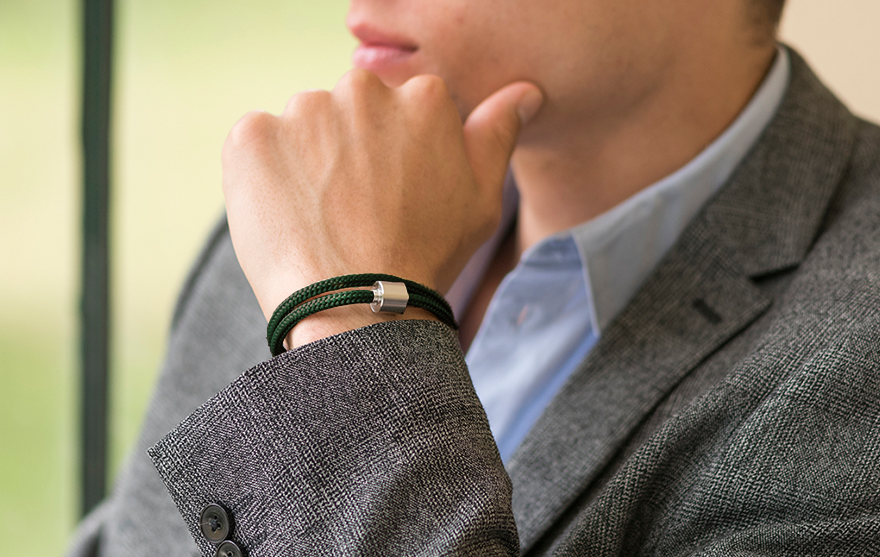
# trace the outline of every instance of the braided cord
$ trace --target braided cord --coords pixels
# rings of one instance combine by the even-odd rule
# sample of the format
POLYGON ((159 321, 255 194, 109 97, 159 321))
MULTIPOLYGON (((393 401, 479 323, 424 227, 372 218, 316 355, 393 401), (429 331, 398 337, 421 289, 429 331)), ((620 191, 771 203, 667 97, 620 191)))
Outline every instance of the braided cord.
POLYGON ((381 274, 356 274, 337 277, 320 281, 295 292, 281 303, 274 312, 267 326, 267 338, 272 355, 276 356, 284 352, 283 342, 289 332, 298 322, 312 314, 331 308, 360 303, 372 303, 374 296, 373 290, 357 290, 327 293, 345 288, 371 286, 378 281, 400 282, 406 286, 409 294, 408 306, 417 307, 428 310, 453 329, 458 328, 453 312, 447 301, 437 292, 421 284, 391 275, 381 274))
POLYGON ((443 322, 449 325, 454 329, 459 329, 456 322, 452 311, 445 299, 432 296, 428 296, 416 293, 410 295, 408 306, 416 307, 430 311, 443 322))
POLYGON ((352 274, 326 279, 315 283, 293 293, 278 306, 268 324, 269 332, 277 326, 283 317, 293 309, 313 297, 332 291, 354 287, 369 287, 378 281, 400 282, 405 284, 410 295, 419 294, 429 297, 435 297, 440 301, 448 314, 452 314, 451 308, 439 293, 418 283, 387 274, 352 274))
POLYGON ((273 357, 285 352, 283 342, 289 332, 298 322, 312 314, 325 310, 346 305, 360 303, 370 303, 373 299, 373 292, 368 290, 356 290, 327 294, 308 301, 295 308, 280 320, 279 324, 270 334, 268 340, 273 357))

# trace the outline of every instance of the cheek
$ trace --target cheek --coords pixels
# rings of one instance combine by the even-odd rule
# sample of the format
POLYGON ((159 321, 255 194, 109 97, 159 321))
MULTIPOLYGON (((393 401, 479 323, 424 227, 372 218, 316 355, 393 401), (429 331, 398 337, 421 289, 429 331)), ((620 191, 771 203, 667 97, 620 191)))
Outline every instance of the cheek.
POLYGON ((432 0, 431 5, 411 14, 410 24, 419 37, 420 47, 419 73, 430 73, 440 76, 445 80, 461 114, 465 115, 490 94, 510 82, 522 79, 534 79, 534 73, 530 72, 521 53, 523 13, 517 6, 523 0, 432 0))
POLYGON ((512 82, 525 79, 537 82, 538 74, 530 69, 526 59, 509 46, 510 40, 484 28, 482 32, 468 25, 462 25, 431 45, 430 51, 426 51, 427 66, 425 71, 441 76, 445 81, 463 119, 482 101, 500 88, 512 82))
MULTIPOLYGON (((648 10, 609 0, 434 0, 431 5, 410 13, 412 26, 419 31, 422 51, 418 72, 438 75, 445 80, 463 118, 484 99, 505 85, 518 80, 530 81, 541 87, 560 109, 579 111, 578 105, 611 102, 634 76, 645 75, 652 66, 652 48, 645 49, 643 43, 658 43, 652 36, 652 20, 660 16, 659 9, 648 10)), ((660 4, 672 0, 651 0, 660 4)))

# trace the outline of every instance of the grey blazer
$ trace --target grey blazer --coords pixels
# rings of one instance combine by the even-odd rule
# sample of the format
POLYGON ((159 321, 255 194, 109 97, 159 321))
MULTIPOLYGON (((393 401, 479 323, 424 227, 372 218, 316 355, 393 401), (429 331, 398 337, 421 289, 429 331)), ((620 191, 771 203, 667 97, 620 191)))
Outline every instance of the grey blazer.
POLYGON ((799 56, 792 52, 792 82, 778 114, 726 187, 708 204, 552 402, 505 469, 501 462, 453 332, 438 322, 412 321, 375 325, 314 343, 270 360, 265 341, 265 321, 236 262, 225 225, 218 227, 186 284, 174 317, 168 355, 136 449, 107 501, 80 526, 70 556, 214 555, 215 547, 199 532, 199 514, 210 502, 224 506, 233 520, 230 537, 252 557, 291 555, 702 555, 880 555, 880 129, 854 117, 822 86, 799 56))

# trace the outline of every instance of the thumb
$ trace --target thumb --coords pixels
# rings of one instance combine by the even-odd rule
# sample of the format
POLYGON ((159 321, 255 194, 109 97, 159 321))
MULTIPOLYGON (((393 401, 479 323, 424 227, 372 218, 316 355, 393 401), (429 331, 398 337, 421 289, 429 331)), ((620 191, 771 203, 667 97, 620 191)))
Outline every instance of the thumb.
POLYGON ((544 101, 543 94, 537 86, 527 82, 516 82, 500 89, 481 102, 471 113, 465 122, 463 130, 466 155, 479 185, 483 187, 491 187, 495 184, 500 189, 521 127, 537 113, 544 101))

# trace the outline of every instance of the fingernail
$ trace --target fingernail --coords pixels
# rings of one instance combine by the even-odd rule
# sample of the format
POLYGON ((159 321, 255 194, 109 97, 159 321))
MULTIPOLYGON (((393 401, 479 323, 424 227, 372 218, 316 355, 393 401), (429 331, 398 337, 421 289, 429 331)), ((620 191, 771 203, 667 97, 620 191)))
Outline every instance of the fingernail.
POLYGON ((522 125, 524 125, 533 118, 540 109, 543 104, 544 100, 543 94, 537 89, 532 89, 521 97, 517 106, 517 111, 522 125))

